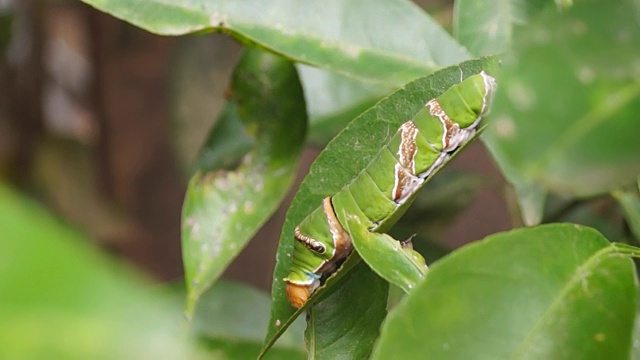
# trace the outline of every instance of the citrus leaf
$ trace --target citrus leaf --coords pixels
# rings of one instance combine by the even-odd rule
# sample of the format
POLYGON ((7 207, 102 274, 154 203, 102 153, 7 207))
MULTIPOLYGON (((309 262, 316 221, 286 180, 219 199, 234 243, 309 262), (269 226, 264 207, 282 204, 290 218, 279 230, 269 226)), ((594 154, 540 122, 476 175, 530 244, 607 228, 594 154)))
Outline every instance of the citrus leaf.
MULTIPOLYGON (((264 350, 266 351, 293 319, 299 315, 304 309, 295 310, 289 303, 285 293, 285 285, 282 279, 288 275, 291 267, 291 256, 293 252, 293 237, 294 227, 298 224, 312 211, 321 204, 322 199, 335 193, 350 182, 371 160, 378 151, 381 144, 386 143, 402 123, 410 119, 423 107, 425 103, 461 81, 461 75, 468 76, 486 69, 494 63, 490 58, 466 62, 454 67, 448 68, 409 84, 404 88, 389 96, 355 119, 335 138, 327 146, 312 165, 309 173, 301 185, 289 208, 279 243, 272 287, 273 305, 264 350)), ((328 279, 324 286, 317 290, 307 304, 311 305, 325 291, 340 283, 338 279, 346 271, 340 271, 328 279)), ((369 296, 364 292, 359 295, 373 302, 386 302, 386 297, 382 299, 369 296)), ((342 267, 351 267, 359 259, 352 255, 342 267)), ((367 279, 377 278, 364 276, 368 270, 367 266, 359 268, 358 272, 367 279)))
POLYGON ((632 181, 640 172, 640 143, 637 139, 640 129, 637 115, 640 111, 640 71, 638 65, 640 48, 634 45, 640 43, 640 5, 627 1, 620 1, 613 5, 590 1, 578 3, 563 13, 548 13, 517 33, 514 57, 506 62, 502 74, 498 76, 500 86, 495 99, 491 125, 483 136, 489 149, 507 178, 518 188, 537 188, 562 194, 582 197, 608 192, 632 181))
POLYGON ((632 345, 631 338, 637 299, 637 288, 633 262, 618 251, 618 245, 609 243, 602 235, 593 229, 571 224, 551 224, 491 235, 484 240, 462 248, 432 265, 426 277, 389 316, 383 328, 373 359, 405 358, 423 358, 425 354, 437 359, 628 359, 632 345))
POLYGON ((472 53, 477 56, 482 56, 498 54, 509 50, 513 41, 513 35, 515 27, 524 25, 532 16, 548 5, 555 2, 551 0, 522 1, 518 0, 496 1, 456 0, 454 7, 454 37, 472 53))
POLYGON ((373 348, 373 344, 379 335, 381 324, 386 315, 386 308, 388 293, 388 283, 372 272, 364 262, 359 262, 352 271, 348 272, 341 280, 342 286, 333 288, 315 305, 309 308, 307 325, 305 336, 310 358, 319 360, 348 359, 364 359, 368 358, 373 348))
MULTIPOLYGON (((246 51, 235 72, 232 85, 233 95, 237 102, 237 114, 244 124, 246 133, 254 138, 254 147, 244 158, 238 169, 200 172, 193 176, 186 193, 183 209, 182 241, 188 297, 185 313, 190 316, 199 297, 219 276, 261 226, 277 208, 293 181, 305 134, 306 118, 304 98, 295 67, 286 60, 259 50, 246 51)), ((215 142, 214 146, 221 145, 226 152, 226 142, 215 142)), ((203 149, 203 155, 210 156, 211 149, 203 149)), ((211 136, 217 137, 215 131, 211 136)))
POLYGON ((66 227, 43 209, 7 187, 0 185, 0 328, 0 358, 10 359, 200 359, 202 354, 180 335, 180 306, 172 300, 169 293, 155 289, 139 274, 105 257, 89 244, 89 240, 66 227))
POLYGON ((640 196, 637 190, 630 190, 617 190, 612 193, 622 208, 627 223, 631 231, 637 240, 640 241, 640 196))
MULTIPOLYGON (((238 283, 220 280, 210 290, 204 293, 197 307, 193 322, 192 333, 205 343, 207 348, 214 354, 221 358, 236 359, 254 358, 259 354, 269 314, 270 299, 267 294, 238 283), (251 309, 251 316, 246 316, 247 309, 251 309)), ((279 340, 270 354, 272 358, 291 359, 295 358, 302 359, 306 358, 302 334, 304 328, 302 321, 297 321, 279 340)))
POLYGON ((258 0, 222 1, 185 0, 178 2, 163 0, 82 0, 92 6, 154 33, 166 35, 178 35, 200 31, 220 31, 231 34, 244 42, 249 42, 283 55, 295 61, 321 68, 350 77, 381 82, 396 86, 400 86, 409 81, 432 72, 440 67, 454 64, 469 58, 467 52, 429 16, 409 0, 396 0, 383 2, 326 0, 305 1, 277 0, 266 2, 258 0))

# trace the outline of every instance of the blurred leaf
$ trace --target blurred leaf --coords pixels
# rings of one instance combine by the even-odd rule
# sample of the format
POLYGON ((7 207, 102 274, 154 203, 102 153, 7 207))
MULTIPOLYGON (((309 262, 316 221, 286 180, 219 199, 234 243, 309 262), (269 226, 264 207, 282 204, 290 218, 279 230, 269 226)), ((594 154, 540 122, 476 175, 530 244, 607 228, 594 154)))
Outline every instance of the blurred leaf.
POLYGON ((34 183, 39 193, 45 198, 48 205, 55 209, 58 214, 80 228, 101 243, 111 245, 135 237, 136 231, 135 225, 122 208, 118 207, 105 196, 99 187, 99 178, 98 167, 95 161, 95 155, 92 150, 74 141, 52 138, 42 140, 37 149, 34 167, 34 183))
POLYGON ((505 64, 494 106, 492 123, 484 137, 489 149, 509 181, 519 188, 535 186, 541 189, 576 196, 588 196, 609 191, 632 181, 640 172, 640 142, 637 135, 640 131, 640 70, 638 66, 640 35, 640 5, 623 0, 614 4, 587 1, 580 2, 563 13, 549 13, 516 35, 515 57, 505 64))
MULTIPOLYGON (((453 85, 460 82, 461 73, 466 77, 484 70, 492 64, 491 59, 483 59, 463 63, 459 66, 448 68, 410 84, 386 98, 354 120, 335 138, 327 146, 312 165, 309 173, 301 185, 287 214, 279 245, 272 289, 273 304, 267 337, 265 341, 265 351, 293 319, 302 311, 296 311, 287 300, 282 279, 288 275, 291 267, 291 255, 293 251, 293 231, 295 226, 320 204, 322 199, 335 193, 350 182, 371 160, 380 148, 381 144, 385 144, 401 124, 414 116, 424 105, 426 101, 440 94, 453 85), (276 320, 281 326, 276 327, 276 320)), ((326 285, 316 291, 309 302, 311 304, 335 284, 340 284, 340 290, 346 286, 343 281, 332 280, 344 272, 345 268, 327 280, 326 285)), ((365 290, 360 296, 372 302, 386 302, 386 297, 382 299, 369 296, 365 290)), ((363 276, 362 281, 376 279, 366 274, 368 269, 360 267, 357 277, 363 276)), ((348 316, 344 308, 345 313, 337 317, 348 316)), ((349 259, 345 265, 352 265, 349 259)), ((366 289, 367 284, 363 284, 362 289, 366 289)), ((329 332, 336 329, 323 329, 329 332)))
MULTIPOLYGON (((306 123, 305 103, 295 67, 284 59, 258 50, 246 51, 235 72, 232 87, 237 103, 237 111, 246 128, 247 133, 255 137, 255 145, 252 151, 245 156, 240 166, 235 171, 212 171, 196 174, 190 182, 185 199, 183 210, 182 244, 188 295, 186 314, 190 316, 199 297, 220 275, 277 207, 292 183, 304 139, 306 123)), ((202 154, 212 156, 207 148, 202 154)), ((228 150, 224 142, 222 151, 228 150)))
POLYGON ((612 193, 614 197, 622 207, 624 215, 628 225, 636 239, 640 242, 640 197, 637 190, 619 190, 612 193))
POLYGON ((486 179, 469 172, 464 172, 446 167, 426 184, 424 189, 417 194, 416 198, 406 213, 398 222, 390 233, 395 239, 404 240, 415 235, 414 245, 421 243, 418 239, 439 240, 459 214, 472 204, 479 189, 487 184, 486 179))
POLYGON ((475 56, 482 56, 498 54, 509 50, 513 41, 512 36, 516 27, 526 24, 531 17, 550 4, 554 4, 552 0, 542 0, 526 1, 518 0, 496 1, 456 0, 454 7, 454 37, 475 56))
POLYGON ((224 167, 229 168, 251 149, 251 142, 244 139, 243 127, 237 117, 234 106, 224 100, 223 96, 229 85, 227 80, 238 60, 241 47, 230 38, 218 34, 206 36, 185 36, 179 38, 171 57, 169 106, 170 110, 171 130, 170 135, 178 161, 185 174, 192 175, 189 171, 200 168, 194 161, 198 156, 198 161, 205 162, 201 167, 208 168, 224 167), (231 152, 227 157, 223 156, 220 150, 213 152, 211 160, 206 154, 198 154, 209 150, 211 145, 202 146, 207 140, 209 134, 214 134, 213 125, 217 115, 219 119, 229 119, 230 123, 222 126, 239 128, 241 137, 230 133, 228 137, 222 137, 228 132, 221 130, 216 132, 221 139, 209 138, 209 144, 225 140, 238 150, 239 154, 231 152), (221 111, 234 113, 218 115, 221 111))
POLYGON ((525 183, 516 183, 514 186, 520 211, 520 215, 525 226, 532 226, 540 224, 544 215, 545 203, 547 195, 546 191, 535 184, 525 183))
POLYGON ((385 323, 373 359, 401 358, 405 359, 424 358, 424 354, 437 359, 625 359, 629 358, 632 343, 631 338, 637 299, 637 288, 633 262, 618 251, 618 245, 609 243, 602 235, 592 229, 570 224, 552 224, 531 228, 525 228, 494 235, 454 252, 431 267, 425 280, 398 305, 385 323))
MULTIPOLYGON (((242 359, 255 358, 259 353, 269 317, 270 299, 268 295, 238 283, 219 281, 208 291, 204 293, 198 304, 193 321, 193 331, 218 358, 235 359, 242 359), (246 316, 249 310, 252 316, 246 316)), ((297 321, 279 340, 270 354, 274 358, 290 359, 295 358, 305 359, 306 355, 302 334, 304 328, 301 320, 297 321)))
MULTIPOLYGON (((200 148, 205 141, 215 115, 221 107, 230 112, 229 104, 224 105, 222 96, 227 84, 220 80, 235 64, 240 47, 229 38, 218 34, 204 36, 185 36, 178 39, 178 43, 172 61, 171 107, 172 137, 180 162, 185 170, 190 169, 200 148)), ((365 82, 300 64, 296 65, 304 91, 310 125, 307 140, 317 145, 323 146, 341 130, 351 120, 396 88, 382 85, 374 86, 365 82)), ((216 158, 207 159, 202 153, 200 159, 209 165, 223 159, 224 168, 230 166, 236 160, 248 150, 234 135, 222 136, 214 141, 226 140, 239 151, 221 159, 218 153, 213 154, 216 158)), ((234 126, 232 123, 224 126, 234 126)))
MULTIPOLYGON (((253 359, 259 352, 261 347, 259 343, 249 342, 238 340, 226 340, 208 339, 203 342, 204 346, 210 350, 210 359, 221 360, 242 360, 253 359)), ((306 351, 300 350, 278 348, 274 348, 264 359, 269 360, 282 360, 307 359, 306 351)))
POLYGON ((64 226, 41 208, 5 187, 0 185, 0 291, 0 359, 197 359, 198 354, 179 336, 180 312, 168 295, 160 291, 151 291, 148 284, 137 274, 111 262, 88 245, 88 241, 64 226))
POLYGON ((380 85, 373 86, 369 83, 299 64, 297 66, 303 86, 310 120, 309 141, 315 144, 324 146, 354 118, 372 106, 384 96, 397 89, 397 87, 380 85))
POLYGON ((253 43, 297 61, 354 78, 377 81, 398 87, 409 81, 432 72, 440 67, 454 64, 469 58, 465 50, 446 33, 437 23, 409 0, 397 0, 372 3, 366 0, 346 1, 339 0, 309 1, 274 0, 267 2, 256 0, 234 1, 216 1, 184 0, 178 3, 172 3, 155 0, 82 0, 90 5, 152 32, 165 35, 178 35, 200 31, 219 31, 231 34, 245 43, 253 43))
POLYGON ((626 235, 623 228, 620 223, 622 216, 617 204, 608 197, 596 199, 591 199, 588 201, 578 201, 572 209, 555 221, 569 222, 590 227, 595 229, 609 239, 617 241, 625 241, 626 235))
POLYGON ((243 158, 251 149, 254 145, 253 139, 247 134, 248 130, 239 116, 237 106, 233 102, 229 102, 224 105, 217 121, 212 127, 193 165, 194 172, 202 172, 213 171, 219 169, 233 169, 239 166, 243 158))

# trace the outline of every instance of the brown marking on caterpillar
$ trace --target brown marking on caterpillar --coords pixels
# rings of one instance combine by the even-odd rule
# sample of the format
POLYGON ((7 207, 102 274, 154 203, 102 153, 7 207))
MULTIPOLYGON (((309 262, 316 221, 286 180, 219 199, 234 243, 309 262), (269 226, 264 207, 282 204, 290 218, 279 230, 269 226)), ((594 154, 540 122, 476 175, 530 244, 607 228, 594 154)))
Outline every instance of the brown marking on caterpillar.
POLYGON ((335 210, 331 201, 331 197, 326 197, 323 201, 322 205, 332 237, 334 245, 334 249, 331 258, 324 262, 316 271, 317 274, 323 274, 326 272, 333 272, 341 260, 345 259, 352 251, 353 247, 350 235, 343 228, 336 215, 335 210))
POLYGON ((451 138, 456 136, 460 129, 459 125, 451 120, 449 117, 441 107, 436 98, 435 98, 426 103, 429 108, 431 115, 438 117, 443 127, 442 146, 442 151, 446 151, 453 150, 449 147, 454 148, 459 144, 451 144, 451 138))
POLYGON ((416 138, 418 131, 416 125, 411 121, 407 121, 400 126, 401 138, 401 142, 398 151, 398 156, 401 164, 405 169, 410 170, 411 175, 415 175, 415 158, 417 151, 416 138))
POLYGON ((394 185, 392 191, 392 200, 399 204, 403 203, 412 194, 418 189, 423 180, 417 177, 415 173, 415 157, 418 151, 416 141, 416 137, 418 133, 418 129, 412 121, 407 121, 400 126, 401 141, 397 152, 399 160, 394 167, 394 185))
POLYGON ((400 164, 396 163, 394 167, 394 186, 392 190, 392 199, 395 203, 400 204, 404 203, 413 193, 417 191, 424 180, 411 174, 400 164))
POLYGON ((301 233, 299 227, 294 228, 294 238, 301 242, 310 250, 323 255, 326 251, 326 247, 320 242, 312 238, 301 233))

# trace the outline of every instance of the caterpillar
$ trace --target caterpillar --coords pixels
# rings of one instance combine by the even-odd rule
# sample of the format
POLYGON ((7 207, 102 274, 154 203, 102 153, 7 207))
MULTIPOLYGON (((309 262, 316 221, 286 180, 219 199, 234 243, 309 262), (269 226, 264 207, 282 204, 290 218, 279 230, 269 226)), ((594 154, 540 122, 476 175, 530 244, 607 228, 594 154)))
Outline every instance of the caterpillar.
POLYGON ((293 307, 301 308, 326 277, 333 273, 353 250, 350 234, 344 228, 347 214, 357 217, 371 231, 377 231, 383 224, 387 227, 401 216, 413 199, 413 195, 419 190, 429 176, 444 163, 449 156, 472 138, 483 116, 487 113, 496 84, 495 79, 483 71, 453 86, 437 97, 428 101, 423 108, 410 120, 404 123, 368 164, 351 182, 334 195, 323 199, 322 204, 306 217, 294 230, 294 249, 290 274, 285 279, 287 296, 293 307))

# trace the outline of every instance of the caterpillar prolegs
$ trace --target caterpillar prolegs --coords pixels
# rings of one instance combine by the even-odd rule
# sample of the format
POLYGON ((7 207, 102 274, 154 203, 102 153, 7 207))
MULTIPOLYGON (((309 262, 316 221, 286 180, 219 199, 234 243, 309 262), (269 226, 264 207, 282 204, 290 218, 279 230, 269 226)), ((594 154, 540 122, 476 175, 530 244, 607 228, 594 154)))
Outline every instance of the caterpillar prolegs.
POLYGON ((481 72, 466 79, 430 101, 410 120, 402 124, 387 144, 383 146, 364 170, 349 184, 332 196, 325 198, 320 206, 305 218, 295 229, 294 250, 290 274, 283 280, 287 283, 286 292, 289 300, 294 307, 300 308, 320 285, 323 278, 331 274, 351 252, 353 248, 350 235, 344 228, 347 215, 355 216, 371 231, 375 231, 383 224, 395 221, 402 214, 424 182, 454 151, 464 144, 473 136, 480 121, 487 112, 496 83, 493 77, 481 72))

